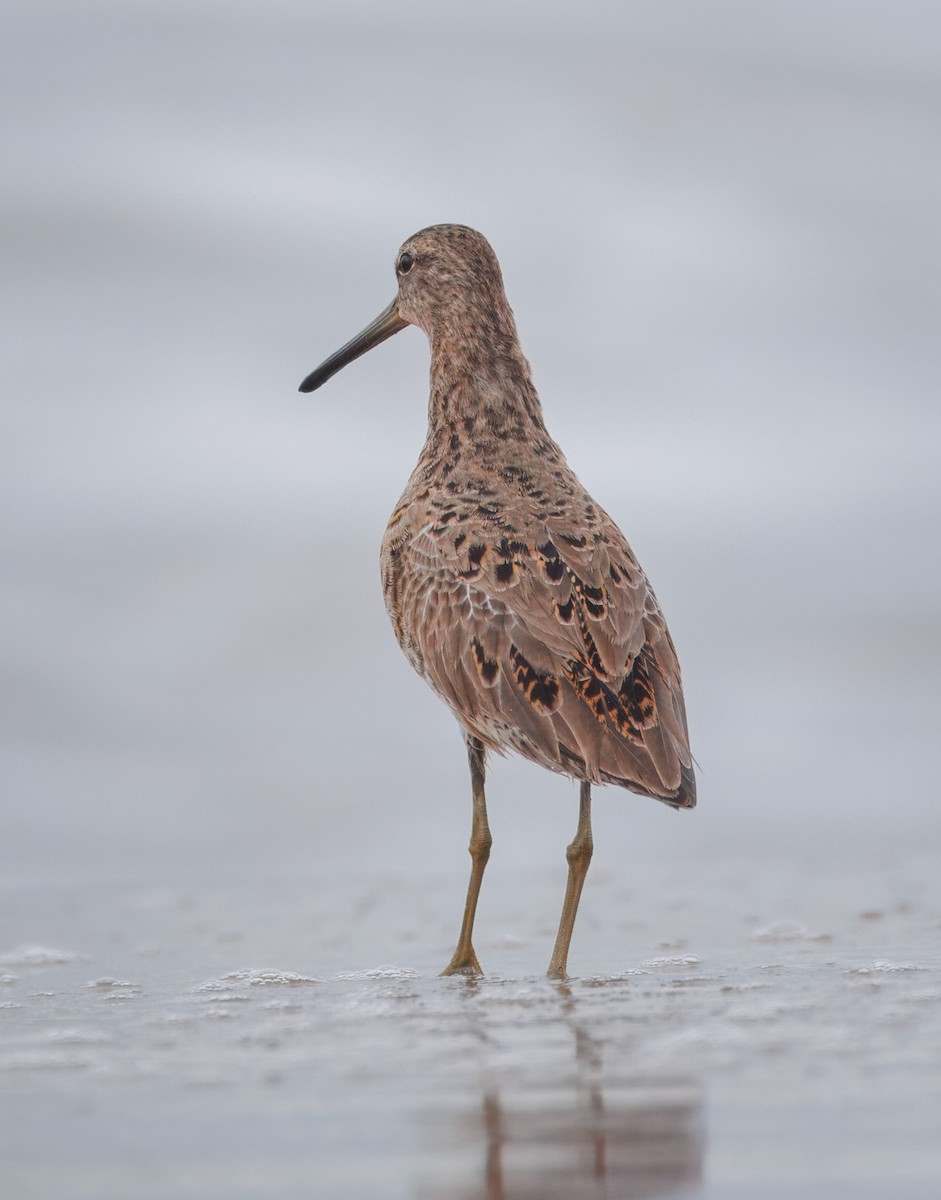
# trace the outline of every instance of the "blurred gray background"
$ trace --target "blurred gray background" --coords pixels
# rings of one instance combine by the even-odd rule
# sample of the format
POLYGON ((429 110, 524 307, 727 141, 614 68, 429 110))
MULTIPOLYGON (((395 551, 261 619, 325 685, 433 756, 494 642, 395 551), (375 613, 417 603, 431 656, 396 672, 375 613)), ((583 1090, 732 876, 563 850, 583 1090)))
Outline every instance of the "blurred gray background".
MULTIPOLYGON (((306 398, 298 381, 392 299, 396 247, 424 224, 458 220, 482 229, 496 249, 550 426, 584 483, 622 526, 656 587, 681 654, 700 778, 700 809, 685 815, 607 788, 596 803, 597 863, 630 877, 631 862, 659 861, 668 875, 694 857, 785 855, 827 863, 856 855, 898 864, 941 843, 939 794, 939 288, 941 199, 939 9, 931 0, 496 4, 219 2, 62 3, 10 0, 0 43, 3 298, 0 541, 3 695, 0 872, 6 881, 448 872, 459 904, 470 815, 466 767, 457 725, 399 654, 383 608, 377 572, 380 534, 424 440, 428 347, 409 329, 306 398)), ((491 767, 492 903, 528 869, 560 871, 577 812, 574 785, 510 759, 491 767)))

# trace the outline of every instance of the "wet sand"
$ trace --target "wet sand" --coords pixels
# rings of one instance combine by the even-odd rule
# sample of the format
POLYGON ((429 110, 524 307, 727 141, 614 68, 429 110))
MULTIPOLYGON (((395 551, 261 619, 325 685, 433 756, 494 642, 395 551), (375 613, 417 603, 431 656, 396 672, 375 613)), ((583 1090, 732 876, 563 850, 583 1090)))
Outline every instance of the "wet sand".
POLYGON ((495 884, 500 915, 489 914, 478 945, 488 976, 480 981, 436 978, 448 956, 462 881, 432 871, 420 884, 393 873, 368 881, 324 877, 206 887, 97 886, 6 889, 0 931, 0 1179, 3 1195, 34 1198, 395 1197, 829 1197, 937 1196, 941 1181, 938 1121, 941 1110, 941 888, 930 863, 832 868, 772 861, 759 864, 685 866, 679 883, 648 867, 629 884, 607 872, 592 880, 571 964, 580 975, 563 986, 540 977, 551 944, 560 870, 495 884))

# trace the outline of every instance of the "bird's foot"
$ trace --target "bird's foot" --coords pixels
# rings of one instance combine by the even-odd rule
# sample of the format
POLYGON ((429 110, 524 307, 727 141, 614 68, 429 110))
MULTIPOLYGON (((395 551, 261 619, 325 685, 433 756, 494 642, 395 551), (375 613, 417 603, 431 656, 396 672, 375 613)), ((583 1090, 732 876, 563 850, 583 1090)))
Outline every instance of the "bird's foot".
POLYGON ((448 966, 440 972, 441 976, 461 975, 469 977, 482 977, 484 973, 472 948, 469 953, 456 952, 448 966))

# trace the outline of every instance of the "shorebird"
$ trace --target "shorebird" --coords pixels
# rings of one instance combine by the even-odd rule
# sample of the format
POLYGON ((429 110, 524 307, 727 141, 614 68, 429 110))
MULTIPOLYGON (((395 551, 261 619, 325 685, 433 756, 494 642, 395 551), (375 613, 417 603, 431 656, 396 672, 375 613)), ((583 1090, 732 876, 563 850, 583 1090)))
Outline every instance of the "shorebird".
POLYGON ((486 752, 510 750, 581 783, 577 833, 567 849, 568 876, 559 928, 547 974, 564 979, 575 918, 592 850, 591 784, 614 784, 682 810, 695 807, 696 795, 678 657, 655 595, 620 528, 583 488, 545 427, 528 360, 523 356, 496 255, 480 232, 450 223, 424 229, 405 241, 396 256, 397 297, 372 323, 306 377, 299 391, 311 392, 364 353, 410 324, 426 332, 431 351, 428 433, 419 460, 388 523, 380 552, 384 597, 397 639, 409 661, 457 716, 467 743, 472 793, 471 873, 459 941, 444 974, 483 974, 471 940, 478 895, 492 844, 485 799, 486 752))

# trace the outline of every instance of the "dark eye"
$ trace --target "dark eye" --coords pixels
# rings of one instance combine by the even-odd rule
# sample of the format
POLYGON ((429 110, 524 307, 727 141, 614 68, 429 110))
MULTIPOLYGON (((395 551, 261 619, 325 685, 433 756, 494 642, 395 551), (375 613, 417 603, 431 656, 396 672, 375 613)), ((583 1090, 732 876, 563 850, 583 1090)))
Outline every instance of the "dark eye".
POLYGON ((407 274, 411 269, 414 263, 413 256, 405 251, 400 257, 397 264, 397 270, 400 275, 407 274))

